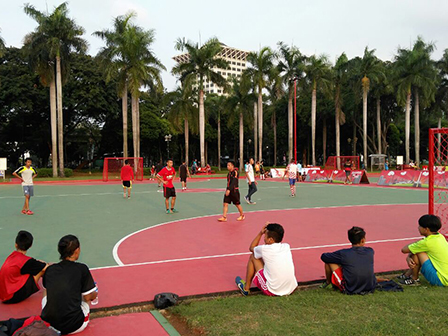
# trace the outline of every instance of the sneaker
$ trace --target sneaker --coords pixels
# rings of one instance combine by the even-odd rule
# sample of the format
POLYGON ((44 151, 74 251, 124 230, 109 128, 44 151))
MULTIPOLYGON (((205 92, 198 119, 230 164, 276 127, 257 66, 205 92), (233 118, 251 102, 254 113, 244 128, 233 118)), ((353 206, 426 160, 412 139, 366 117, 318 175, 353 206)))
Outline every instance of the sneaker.
POLYGON ((156 191, 160 193, 161 192, 163 192, 163 190, 159 189, 156 191))
POLYGON ((128 196, 128 199, 131 199, 131 196, 128 196))
POLYGON ((244 198, 247 204, 251 204, 251 202, 246 195, 244 198))
POLYGON ((401 280, 403 280, 409 277, 405 274, 407 273, 402 273, 402 274, 396 277, 396 279, 401 280))
POLYGON ((420 280, 418 279, 414 280, 413 278, 409 276, 399 281, 401 284, 411 286, 416 286, 420 285, 420 280))
POLYGON ((243 214, 242 216, 238 217, 237 220, 238 221, 242 221, 246 218, 245 217, 243 214))
POLYGON ((319 288, 322 289, 333 289, 333 288, 332 284, 330 284, 325 281, 323 283, 319 285, 319 288))
POLYGON ((252 201, 248 204, 252 205, 256 205, 256 202, 252 202, 252 201))
POLYGON ((226 217, 222 217, 217 220, 220 222, 227 222, 227 218, 226 217))
POLYGON ((171 211, 168 209, 166 209, 166 214, 171 214, 171 211))
POLYGON ((235 280, 235 282, 240 291, 242 295, 247 296, 249 293, 249 291, 247 291, 243 288, 245 288, 245 281, 240 278, 242 277, 237 276, 235 280))
POLYGON ((32 210, 27 210, 26 214, 29 215, 34 215, 34 212, 30 211, 32 210))
POLYGON ((26 210, 22 210, 21 213, 23 214, 27 214, 27 211, 26 210))
POLYGON ((178 213, 178 211, 174 208, 170 210, 172 211, 170 212, 174 213, 178 213))

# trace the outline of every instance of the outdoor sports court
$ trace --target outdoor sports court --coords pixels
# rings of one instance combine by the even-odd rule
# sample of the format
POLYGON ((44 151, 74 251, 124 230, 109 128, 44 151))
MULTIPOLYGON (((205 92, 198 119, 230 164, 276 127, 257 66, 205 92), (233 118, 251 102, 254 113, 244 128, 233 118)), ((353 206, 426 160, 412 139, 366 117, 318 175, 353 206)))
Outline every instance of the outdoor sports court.
MULTIPOLYGON (((28 255, 50 262, 58 262, 57 242, 64 234, 73 233, 80 239, 82 253, 79 261, 88 264, 99 287, 99 304, 93 308, 113 307, 151 301, 156 293, 173 292, 183 296, 194 296, 236 290, 234 279, 236 275, 244 276, 249 253, 248 248, 252 239, 267 221, 281 223, 285 229, 285 239, 292 247, 298 282, 305 282, 323 279, 323 265, 319 258, 321 253, 350 245, 346 235, 347 230, 354 225, 362 226, 367 232, 368 245, 375 249, 375 272, 384 272, 406 268, 405 259, 400 250, 403 245, 419 238, 416 221, 422 214, 427 213, 428 191, 424 189, 390 188, 377 187, 373 184, 364 186, 299 183, 296 199, 289 197, 289 183, 276 180, 258 181, 258 191, 254 196, 257 205, 242 204, 247 216, 245 222, 236 222, 236 207, 230 206, 229 222, 220 223, 216 220, 221 213, 225 179, 195 179, 189 181, 189 191, 181 192, 180 183, 176 183, 178 196, 176 207, 180 213, 167 215, 164 210, 162 193, 157 193, 157 183, 135 183, 130 200, 123 198, 121 185, 115 182, 37 183, 31 205, 36 215, 28 216, 20 214, 23 198, 20 184, 2 185, 0 189, 1 222, 0 227, 1 238, 0 259, 4 260, 14 248, 14 239, 20 228, 30 231, 36 240, 28 255)), ((39 314, 41 296, 37 294, 20 304, 8 306, 2 305, 0 320, 39 314)), ((244 180, 240 180, 241 199, 248 190, 244 180)))

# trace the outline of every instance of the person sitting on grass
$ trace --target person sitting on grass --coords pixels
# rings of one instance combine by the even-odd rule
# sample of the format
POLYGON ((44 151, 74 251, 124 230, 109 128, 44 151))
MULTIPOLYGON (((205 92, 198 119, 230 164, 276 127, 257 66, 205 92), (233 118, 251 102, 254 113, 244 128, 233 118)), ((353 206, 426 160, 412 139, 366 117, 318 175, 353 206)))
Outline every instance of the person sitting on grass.
POLYGON ((87 265, 76 262, 81 254, 80 243, 77 237, 73 235, 68 235, 61 238, 58 244, 58 249, 60 256, 61 262, 49 266, 43 277, 43 285, 46 289, 42 302, 42 311, 41 318, 63 334, 77 333, 82 331, 88 326, 90 313, 89 302, 94 300, 97 296, 97 288, 89 269, 87 265))
POLYGON ((323 253, 320 258, 325 264, 325 271, 326 281, 321 286, 321 288, 327 288, 331 284, 345 294, 365 294, 374 292, 377 283, 374 272, 374 249, 365 246, 366 241, 364 229, 353 226, 348 232, 348 238, 353 247, 347 249, 343 249, 330 253, 323 253))
POLYGON ((45 262, 39 261, 26 255, 33 242, 33 238, 32 234, 26 231, 19 231, 15 241, 15 248, 17 249, 8 256, 0 270, 0 300, 4 303, 18 303, 25 300, 33 294, 39 291, 38 282, 45 272, 48 266, 45 262))
POLYGON ((418 228, 420 235, 426 237, 419 241, 402 247, 402 253, 407 253, 408 255, 406 259, 409 267, 408 271, 399 276, 400 282, 405 285, 419 285, 419 274, 420 271, 430 284, 438 286, 448 286, 448 244, 444 236, 438 232, 441 228, 441 219, 437 216, 428 214, 421 217, 418 222, 418 228))
POLYGON ((274 223, 267 223, 253 240, 249 249, 252 253, 249 259, 247 266, 246 281, 242 280, 239 276, 235 280, 238 287, 242 294, 246 296, 249 294, 252 281, 261 290, 263 294, 270 296, 282 296, 291 294, 297 287, 297 281, 295 277, 295 268, 289 243, 282 243, 284 235, 284 229, 280 224, 274 223), (260 240, 264 235, 264 244, 259 246, 260 240))

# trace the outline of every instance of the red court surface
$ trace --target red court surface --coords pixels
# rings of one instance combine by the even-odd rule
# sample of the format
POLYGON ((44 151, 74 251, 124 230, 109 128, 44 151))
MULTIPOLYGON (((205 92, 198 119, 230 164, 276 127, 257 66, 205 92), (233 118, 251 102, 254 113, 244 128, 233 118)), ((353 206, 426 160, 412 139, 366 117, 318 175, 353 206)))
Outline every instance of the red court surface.
MULTIPOLYGON (((92 273, 100 288, 98 308, 110 307, 153 300, 154 295, 161 292, 174 292, 181 296, 199 295, 236 290, 234 280, 237 275, 244 276, 247 260, 249 255, 248 248, 252 240, 267 221, 278 222, 286 228, 284 242, 290 243, 296 268, 296 276, 299 282, 303 282, 323 279, 323 265, 320 259, 321 253, 348 247, 347 230, 354 225, 363 227, 367 233, 368 245, 375 249, 375 272, 384 272, 406 268, 405 256, 400 251, 402 246, 418 239, 417 220, 427 209, 427 204, 410 204, 406 205, 373 205, 248 212, 244 222, 236 222, 237 214, 231 214, 227 223, 217 223, 218 216, 210 216, 177 221, 151 227, 125 237, 115 246, 114 255, 120 266, 93 269, 92 273)), ((12 317, 21 317, 40 314, 40 295, 36 294, 31 298, 20 304, 8 306, 0 305, 0 320, 12 317)))
POLYGON ((136 313, 132 314, 127 314, 116 316, 105 317, 91 320, 87 328, 82 332, 76 335, 85 336, 102 336, 121 335, 144 336, 166 336, 168 334, 155 318, 149 313, 136 313))

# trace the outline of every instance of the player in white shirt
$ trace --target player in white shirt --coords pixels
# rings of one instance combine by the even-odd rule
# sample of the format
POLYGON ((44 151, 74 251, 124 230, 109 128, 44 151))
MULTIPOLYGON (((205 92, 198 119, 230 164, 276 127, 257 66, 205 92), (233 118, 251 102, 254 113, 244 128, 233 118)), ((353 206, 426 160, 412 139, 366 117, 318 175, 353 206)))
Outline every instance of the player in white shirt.
POLYGON ((287 174, 289 178, 289 184, 291 192, 291 197, 295 197, 296 193, 296 188, 295 184, 298 177, 298 166, 295 162, 294 160, 291 160, 290 164, 287 166, 284 174, 283 179, 287 174))
POLYGON ((255 205, 256 203, 251 200, 251 196, 256 192, 257 192, 257 183, 255 180, 254 168, 253 167, 254 163, 254 159, 250 158, 249 162, 245 165, 246 179, 249 187, 247 196, 245 196, 245 201, 249 204, 255 205))
POLYGON ((251 255, 247 266, 246 281, 242 280, 238 275, 235 280, 237 285, 241 292, 245 296, 249 294, 252 281, 265 295, 272 296, 282 296, 291 294, 297 287, 297 281, 295 275, 295 270, 290 245, 282 242, 284 234, 284 229, 280 224, 272 223, 267 223, 253 240, 250 246, 251 255), (260 241, 264 235, 264 245, 259 245, 260 241))

